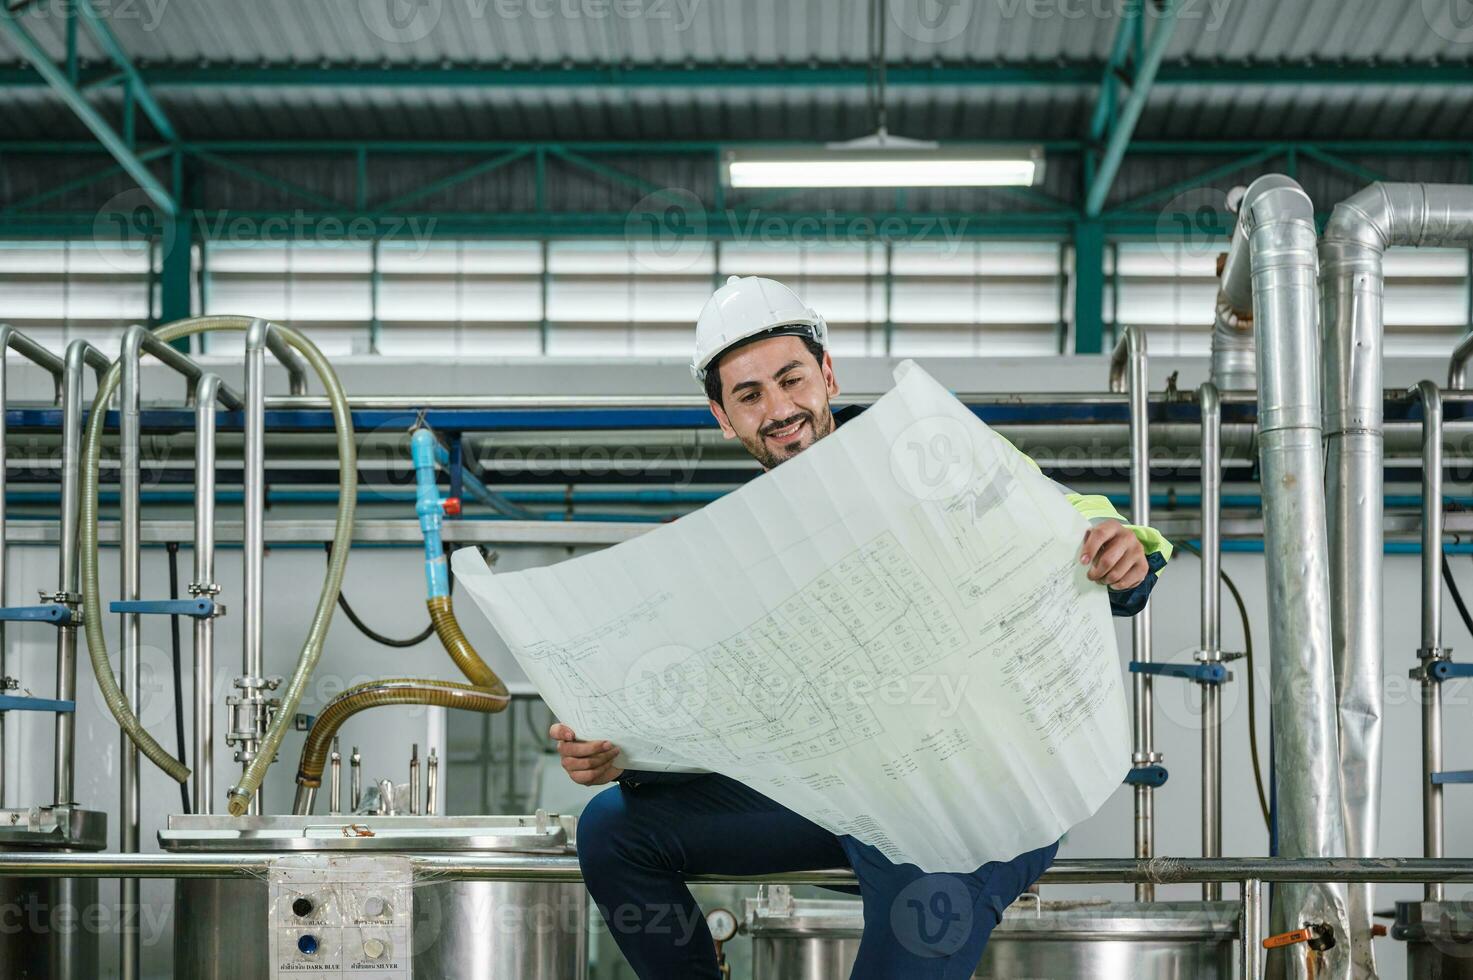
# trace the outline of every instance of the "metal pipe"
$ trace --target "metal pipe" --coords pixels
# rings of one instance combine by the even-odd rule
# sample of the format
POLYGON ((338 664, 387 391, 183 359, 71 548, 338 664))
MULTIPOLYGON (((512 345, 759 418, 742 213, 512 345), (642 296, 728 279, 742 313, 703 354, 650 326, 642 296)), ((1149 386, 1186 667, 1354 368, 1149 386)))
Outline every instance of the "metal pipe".
POLYGON ((426 779, 425 814, 432 816, 436 814, 437 807, 438 759, 435 747, 430 747, 426 770, 426 779))
MULTIPOLYGON (((1442 612, 1443 466, 1441 436, 1443 410, 1440 393, 1435 382, 1423 381, 1408 390, 1422 401, 1424 434, 1421 584, 1422 596, 1421 625, 1421 647, 1418 652, 1419 668, 1412 674, 1419 677, 1422 700, 1422 787, 1424 856, 1431 858, 1441 857, 1444 850, 1444 820, 1442 786, 1433 782, 1431 774, 1442 771, 1442 686, 1431 674, 1432 665, 1448 656, 1442 646, 1442 612)), ((1442 901, 1444 892, 1442 883, 1428 883, 1425 896, 1428 901, 1442 901)))
MULTIPOLYGON (((1280 852, 1289 857, 1343 857, 1346 853, 1336 720, 1335 677, 1329 606, 1330 588, 1321 440, 1319 376, 1317 368, 1315 223, 1312 203, 1296 182, 1278 174, 1257 179, 1245 193, 1223 284, 1224 295, 1236 309, 1252 309, 1257 333, 1259 432, 1274 703, 1272 715, 1278 795, 1280 852)), ((1350 939, 1346 890, 1322 882, 1275 889, 1273 928, 1310 921, 1330 923, 1340 937, 1350 939)), ((1337 980, 1351 976, 1345 941, 1329 952, 1329 975, 1337 980)))
MULTIPOLYGON (((59 560, 58 589, 63 599, 75 612, 80 583, 80 574, 77 551, 80 510, 80 475, 83 383, 86 368, 91 367, 100 377, 111 366, 107 357, 87 340, 70 342, 65 352, 62 382, 62 444, 61 511, 58 530, 59 560)), ((56 713, 54 724, 54 796, 56 804, 75 803, 74 768, 75 746, 75 713, 56 713)), ((76 682, 77 626, 69 625, 58 628, 56 696, 58 700, 75 700, 76 682)))
POLYGON ((361 773, 361 757, 358 746, 354 746, 350 758, 350 792, 351 812, 356 814, 360 806, 362 796, 361 773))
MULTIPOLYGON (((1468 246, 1473 243, 1473 186, 1374 183, 1334 207, 1320 243, 1320 304, 1324 335, 1326 459, 1331 559, 1331 586, 1344 816, 1350 855, 1375 855, 1379 824, 1383 691, 1382 607, 1383 591, 1381 516, 1376 505, 1382 494, 1382 373, 1384 250, 1392 246, 1468 246)), ((1365 887, 1351 890, 1352 946, 1357 973, 1375 975, 1371 942, 1372 889, 1365 887)), ((1460 379, 1461 366, 1455 355, 1451 373, 1460 379)))
POLYGON ((420 765, 418 754, 418 743, 413 743, 409 771, 409 813, 417 816, 420 812, 420 798, 421 788, 420 765))
MULTIPOLYGON (((1222 662, 1220 634, 1221 549, 1221 409, 1217 387, 1210 380, 1199 387, 1202 418, 1201 455, 1201 661, 1209 663, 1222 662)), ((1204 683, 1200 685, 1202 697, 1201 777, 1202 855, 1207 858, 1221 855, 1222 802, 1221 691, 1218 684, 1204 683)), ((1221 884, 1204 883, 1203 900, 1214 901, 1221 899, 1221 884)))
MULTIPOLYGON (((1435 881, 1473 884, 1473 859, 1381 858, 1377 859, 1189 858, 1162 858, 1145 861, 1129 859, 1060 859, 1041 875, 1044 885, 1150 882, 1156 884, 1189 884, 1203 881, 1276 883, 1369 881, 1402 884, 1435 881)), ((0 878, 29 877, 74 877, 107 878, 123 875, 139 878, 264 878, 278 862, 295 860, 292 852, 158 853, 137 854, 15 851, 0 853, 0 878)), ((574 855, 524 854, 406 854, 417 875, 443 880, 581 881, 578 861, 574 855)), ((851 867, 744 876, 729 874, 690 875, 693 883, 854 885, 857 880, 851 867)))
POLYGON ((335 737, 333 741, 333 747, 330 759, 330 784, 329 815, 340 815, 342 802, 341 785, 341 755, 339 749, 338 739, 335 737))
POLYGON ((1252 390, 1256 387, 1255 346, 1251 313, 1236 311, 1220 292, 1216 302, 1211 345, 1211 378, 1219 388, 1227 390, 1252 390))
MULTIPOLYGON (((242 677, 239 681, 242 723, 235 727, 238 744, 236 756, 244 772, 254 758, 265 733, 265 704, 263 655, 265 470, 264 465, 265 401, 265 349, 273 334, 268 321, 257 319, 248 328, 245 341, 245 391, 246 399, 244 441, 243 502, 244 543, 243 548, 243 632, 242 677)), ((247 813, 261 813, 262 794, 259 789, 251 800, 247 813)))
MULTIPOLYGON (((216 403, 222 379, 212 373, 204 373, 197 382, 195 425, 196 432, 193 581, 189 588, 190 594, 218 599, 220 590, 215 578, 216 452, 216 403)), ((213 813, 214 719, 214 617, 197 617, 193 623, 194 716, 194 760, 193 812, 197 814, 213 813)))
MULTIPOLYGON (((1110 369, 1110 387, 1113 392, 1128 391, 1130 403, 1130 465, 1131 521, 1138 525, 1148 525, 1150 520, 1147 347, 1144 334, 1137 326, 1126 326, 1112 354, 1110 369)), ((1132 675, 1134 719, 1132 765, 1141 768, 1159 763, 1163 757, 1153 747, 1153 693, 1151 675, 1136 672, 1132 675)), ((1137 784, 1134 788, 1134 850, 1136 858, 1149 858, 1154 855, 1153 786, 1137 784)), ((1133 660, 1145 663, 1152 661, 1150 611, 1149 606, 1132 617, 1133 660)), ((1136 886, 1136 901, 1154 901, 1154 887, 1147 882, 1136 886)))
POLYGON ((306 395, 309 366, 304 357, 300 354, 278 333, 267 329, 265 336, 265 345, 287 371, 289 376, 289 387, 290 395, 296 397, 306 395))
POLYGON ((1448 375, 1448 389, 1460 391, 1466 388, 1466 365, 1469 359, 1473 357, 1473 331, 1462 338, 1455 348, 1450 359, 1448 375))
POLYGON ((1241 895, 1241 942, 1239 958, 1245 980, 1259 980, 1263 975, 1263 961, 1264 951, 1262 943, 1264 937, 1263 920, 1263 880, 1249 877, 1240 883, 1241 895))

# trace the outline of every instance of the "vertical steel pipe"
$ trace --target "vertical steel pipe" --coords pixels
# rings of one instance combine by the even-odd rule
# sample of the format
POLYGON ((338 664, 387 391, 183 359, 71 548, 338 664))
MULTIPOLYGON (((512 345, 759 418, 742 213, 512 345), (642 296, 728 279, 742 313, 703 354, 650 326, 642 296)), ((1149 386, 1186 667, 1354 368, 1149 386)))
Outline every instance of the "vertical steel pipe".
MULTIPOLYGON (((1128 391, 1130 406, 1130 469, 1131 521, 1139 526, 1149 524, 1149 439, 1147 355, 1146 339, 1139 327, 1126 326, 1112 354, 1110 376, 1111 391, 1128 391)), ((1149 674, 1132 674, 1134 719, 1132 765, 1138 767, 1154 765, 1162 759, 1153 746, 1153 700, 1152 679, 1149 674)), ((1137 784, 1134 788, 1135 856, 1142 859, 1154 856, 1153 786, 1137 784)), ((1133 659, 1144 663, 1152 661, 1150 611, 1148 606, 1132 618, 1133 659)), ((1136 901, 1153 901, 1155 890, 1153 883, 1140 883, 1135 886, 1136 901)))
MULTIPOLYGON (((272 337, 270 323, 256 319, 247 330, 245 348, 245 411, 243 497, 243 598, 244 610, 242 672, 247 686, 242 691, 242 698, 264 698, 263 682, 264 542, 265 475, 264 468, 265 350, 272 337)), ((263 706, 251 704, 246 723, 251 731, 239 753, 244 773, 265 735, 263 706)), ((259 814, 262 796, 258 789, 249 812, 259 814)))
POLYGON ((354 745, 350 758, 350 812, 357 813, 361 803, 362 796, 361 773, 361 755, 358 747, 354 745))
MULTIPOLYGON (((1201 443, 1201 662, 1221 663, 1220 616, 1221 570, 1220 530, 1222 480, 1221 459, 1221 403, 1217 386, 1209 381, 1199 387, 1199 401, 1202 428, 1201 443)), ((1220 857, 1222 817, 1221 688, 1213 682, 1200 685, 1202 697, 1201 776, 1201 837, 1203 857, 1220 857)), ((1216 901, 1221 899, 1221 884, 1203 883, 1203 900, 1216 901)))
POLYGON ((1245 980, 1260 980, 1263 976, 1263 882, 1258 879, 1249 879, 1241 882, 1241 944, 1239 957, 1245 980))
MULTIPOLYGON (((1224 294, 1235 309, 1252 311, 1257 332, 1259 437, 1272 672, 1274 749, 1279 809, 1280 854, 1290 857, 1338 857, 1346 855, 1336 715, 1335 676, 1329 605, 1330 585, 1322 454, 1316 306, 1316 243, 1313 205, 1299 185, 1287 177, 1272 175, 1257 179, 1246 191, 1223 283, 1224 294)), ((1328 977, 1350 977, 1348 901, 1344 887, 1314 882, 1275 889, 1274 928, 1311 921, 1329 923, 1343 941, 1327 953, 1328 977)), ((1277 955, 1270 964, 1276 974, 1300 976, 1305 966, 1277 955)))
MULTIPOLYGON (((141 421, 140 367, 142 335, 136 326, 125 333, 120 355, 121 369, 119 393, 119 491, 120 497, 119 550, 121 597, 125 602, 141 599, 141 467, 140 463, 141 421)), ((120 797, 121 852, 137 853, 140 845, 141 802, 139 783, 140 752, 130 739, 120 739, 120 797)), ((130 704, 142 711, 139 661, 141 618, 137 613, 122 613, 120 658, 124 692, 130 704)), ((140 937, 136 929, 125 929, 120 933, 122 980, 136 980, 140 970, 140 937)), ((140 906, 140 881, 134 877, 122 879, 121 906, 127 921, 134 921, 140 906)))
MULTIPOLYGON (((1442 785, 1434 784, 1431 775, 1442 770, 1442 684, 1431 675, 1431 668, 1448 653, 1442 647, 1442 627, 1443 451, 1442 443, 1444 414, 1440 391, 1434 382, 1424 381, 1412 387, 1408 393, 1421 401, 1423 414, 1422 447, 1422 488, 1421 645, 1418 669, 1412 673, 1419 678, 1422 701, 1422 783, 1424 857, 1442 857, 1444 849, 1444 822, 1442 785)), ((1442 901, 1444 892, 1442 883, 1427 883, 1425 896, 1428 901, 1442 901)))
MULTIPOLYGON (((220 591, 215 579, 216 453, 216 400, 222 382, 216 374, 206 372, 197 383, 195 414, 196 432, 193 583, 190 590, 192 594, 218 599, 220 591)), ((193 811, 197 814, 213 813, 214 709, 214 618, 196 617, 193 626, 194 709, 194 761, 193 811)))
MULTIPOLYGON (((1324 334, 1326 456, 1331 565, 1331 579, 1344 816, 1351 856, 1375 856, 1378 836, 1383 698, 1382 601, 1383 515, 1381 511, 1383 474, 1382 370, 1384 251, 1391 246, 1466 247, 1473 243, 1473 187, 1376 182, 1335 206, 1318 247, 1322 269, 1320 300, 1324 334)), ((1370 884, 1351 886, 1353 952, 1358 975, 1376 975, 1370 936, 1373 896, 1370 884)), ((1460 378, 1462 365, 1455 359, 1453 370, 1460 378)))
MULTIPOLYGON (((6 449, 7 435, 5 414, 8 404, 8 355, 12 349, 52 375, 54 384, 54 401, 60 402, 64 365, 63 360, 8 324, 0 324, 0 606, 8 605, 8 582, 6 577, 7 555, 7 540, 4 514, 7 495, 6 473, 8 462, 6 449)), ((5 791, 4 738, 5 713, 0 711, 0 807, 4 806, 5 791)), ((0 621, 0 677, 6 676, 6 647, 5 624, 0 621)), ((64 592, 64 582, 58 587, 64 592)))

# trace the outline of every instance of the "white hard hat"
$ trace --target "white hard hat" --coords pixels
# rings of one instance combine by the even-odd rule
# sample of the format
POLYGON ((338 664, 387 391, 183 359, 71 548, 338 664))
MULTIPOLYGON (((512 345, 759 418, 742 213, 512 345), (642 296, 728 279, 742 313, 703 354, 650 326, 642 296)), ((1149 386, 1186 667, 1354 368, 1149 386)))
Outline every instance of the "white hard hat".
POLYGON ((768 332, 790 333, 807 337, 827 348, 827 325, 823 318, 808 306, 787 286, 769 278, 732 276, 709 299, 699 315, 691 371, 697 381, 704 381, 709 364, 725 351, 738 343, 768 332))

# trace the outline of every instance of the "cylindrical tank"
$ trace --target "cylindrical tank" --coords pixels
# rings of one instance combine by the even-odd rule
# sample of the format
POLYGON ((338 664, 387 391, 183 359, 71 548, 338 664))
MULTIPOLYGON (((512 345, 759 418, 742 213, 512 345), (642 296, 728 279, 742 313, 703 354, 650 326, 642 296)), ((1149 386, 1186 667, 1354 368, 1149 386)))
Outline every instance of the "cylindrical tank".
MULTIPOLYGON (((18 980, 92 980, 100 975, 99 961, 100 915, 97 878, 0 878, 0 977, 18 980)), ((96 852, 104 849, 106 841, 106 814, 72 807, 41 807, 26 809, 0 810, 0 851, 96 852)))
POLYGON ((1401 902, 1397 904, 1397 919, 1392 931, 1394 937, 1407 943, 1407 977, 1411 980, 1473 980, 1473 900, 1432 902, 1401 902))
MULTIPOLYGON (((453 980, 583 980, 587 973, 588 900, 582 883, 459 881, 418 881, 413 888, 412 961, 415 975, 453 980)), ((338 852, 359 855, 518 853, 569 854, 572 819, 539 813, 535 816, 429 817, 425 816, 263 817, 173 816, 159 838, 165 850, 198 852, 263 850, 301 853, 338 852)), ((269 885, 265 880, 179 879, 175 886, 176 907, 174 976, 180 980, 253 980, 270 975, 268 940, 269 885)))
MULTIPOLYGON (((975 977, 993 980, 1072 980, 1083 977, 1127 977, 1137 980, 1226 980, 1236 976, 1236 947, 1240 928, 1238 903, 1125 903, 1035 902, 1026 898, 1008 909, 993 933, 975 977)), ((753 980, 847 980, 857 954, 863 923, 860 903, 853 900, 793 899, 782 888, 769 888, 761 898, 748 900, 743 928, 753 939, 753 980)))

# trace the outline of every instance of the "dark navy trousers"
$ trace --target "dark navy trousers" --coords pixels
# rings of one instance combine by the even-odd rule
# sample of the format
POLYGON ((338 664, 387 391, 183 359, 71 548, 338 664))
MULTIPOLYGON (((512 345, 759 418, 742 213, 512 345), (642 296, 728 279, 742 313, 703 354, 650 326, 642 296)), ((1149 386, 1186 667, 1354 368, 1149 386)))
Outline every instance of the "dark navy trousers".
POLYGON ((706 873, 748 875, 851 866, 857 874, 865 927, 851 980, 963 980, 972 976, 991 932, 1008 906, 1054 861, 1057 842, 1007 861, 986 864, 971 873, 924 873, 914 865, 895 865, 874 848, 846 836, 837 836, 740 783, 717 773, 682 777, 627 772, 625 779, 593 798, 578 823, 577 850, 585 882, 618 946, 641 980, 719 980, 713 941, 685 877, 706 873))

